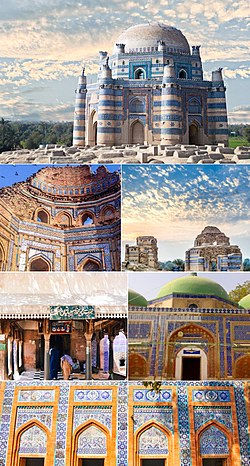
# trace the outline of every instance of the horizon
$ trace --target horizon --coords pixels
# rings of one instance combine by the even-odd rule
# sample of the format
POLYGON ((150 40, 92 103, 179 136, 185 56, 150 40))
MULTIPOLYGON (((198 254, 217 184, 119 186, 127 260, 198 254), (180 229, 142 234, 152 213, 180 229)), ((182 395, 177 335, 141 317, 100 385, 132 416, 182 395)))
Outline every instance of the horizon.
POLYGON ((110 0, 108 8, 105 1, 86 0, 84 4, 76 0, 66 3, 58 0, 49 7, 45 0, 38 0, 17 3, 3 0, 1 6, 0 35, 1 45, 0 68, 0 87, 2 91, 0 101, 3 118, 35 121, 72 121, 74 112, 75 88, 84 62, 89 85, 96 81, 100 50, 106 50, 110 53, 113 45, 121 33, 128 28, 137 24, 152 22, 166 24, 180 29, 188 40, 189 45, 200 44, 204 71, 204 79, 210 79, 212 70, 220 67, 224 68, 224 76, 227 93, 229 124, 250 124, 250 98, 248 90, 248 79, 250 75, 249 42, 247 38, 248 24, 248 9, 243 0, 236 4, 230 0, 214 4, 212 0, 193 1, 191 5, 187 0, 162 0, 156 5, 150 0, 146 4, 142 1, 137 2, 131 1, 125 4, 119 0, 110 0))

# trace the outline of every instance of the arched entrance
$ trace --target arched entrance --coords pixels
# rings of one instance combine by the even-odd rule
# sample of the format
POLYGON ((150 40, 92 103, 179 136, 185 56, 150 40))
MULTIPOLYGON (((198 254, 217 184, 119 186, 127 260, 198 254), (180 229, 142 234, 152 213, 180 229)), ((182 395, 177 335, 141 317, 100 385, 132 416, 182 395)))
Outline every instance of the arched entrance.
POLYGON ((231 465, 230 455, 231 449, 231 435, 224 426, 217 422, 210 421, 210 422, 200 428, 197 433, 198 449, 199 455, 198 459, 197 466, 227 466, 231 465))
POLYGON ((134 464, 137 466, 170 466, 172 463, 171 459, 172 447, 171 436, 169 432, 160 424, 152 422, 143 426, 139 431, 136 436, 135 443, 135 460, 134 464), (170 456, 170 462, 168 461, 170 456))
POLYGON ((107 429, 102 425, 95 422, 91 422, 82 427, 78 429, 74 436, 73 443, 73 448, 71 454, 71 460, 70 464, 73 466, 108 466, 110 458, 109 457, 111 452, 110 449, 110 440, 107 429))
POLYGON ((192 145, 199 145, 199 128, 197 124, 196 123, 192 123, 189 127, 189 144, 192 145))
POLYGON ((99 261, 94 259, 86 259, 83 263, 81 267, 79 268, 83 271, 98 271, 102 270, 101 265, 99 261))
POLYGON ((190 324, 176 329, 169 337, 167 343, 166 360, 165 367, 167 368, 163 375, 169 378, 181 378, 184 371, 185 379, 188 372, 188 365, 196 364, 196 368, 193 373, 193 378, 188 380, 197 380, 197 376, 200 374, 199 380, 200 379, 215 377, 219 377, 219 364, 217 363, 216 350, 216 336, 210 333, 207 329, 195 324, 190 324), (192 362, 191 358, 194 358, 192 362))
POLYGON ((189 347, 185 347, 179 351, 176 357, 175 366, 175 380, 207 380, 207 358, 206 354, 203 350, 199 348, 189 347))
POLYGON ((241 357, 236 361, 235 366, 235 373, 234 377, 238 379, 250 379, 250 355, 246 355, 241 357))
POLYGON ((129 355, 128 363, 129 371, 129 378, 133 379, 133 380, 146 378, 149 374, 148 362, 146 358, 145 357, 141 355, 136 353, 133 353, 129 355))
POLYGON ((131 124, 131 143, 134 144, 144 144, 144 138, 145 140, 144 133, 144 125, 138 120, 131 124))
POLYGON ((88 144, 91 146, 93 146, 97 144, 97 118, 98 116, 96 111, 94 109, 89 116, 88 129, 88 144))
POLYGON ((17 432, 14 441, 13 457, 10 463, 14 466, 43 466, 47 465, 46 454, 47 456, 47 441, 48 435, 47 428, 39 422, 33 422, 23 425, 17 432))
POLYGON ((39 257, 35 258, 30 261, 29 268, 30 271, 51 271, 51 267, 49 262, 43 258, 42 257, 39 257))

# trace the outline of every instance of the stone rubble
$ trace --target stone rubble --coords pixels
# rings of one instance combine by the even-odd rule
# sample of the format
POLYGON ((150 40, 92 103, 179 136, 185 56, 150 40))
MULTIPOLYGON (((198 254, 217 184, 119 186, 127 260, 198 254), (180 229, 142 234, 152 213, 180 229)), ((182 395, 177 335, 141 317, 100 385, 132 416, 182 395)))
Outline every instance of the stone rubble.
POLYGON ((4 152, 0 154, 0 164, 25 164, 29 163, 38 164, 86 164, 90 163, 99 164, 107 164, 111 163, 124 164, 138 164, 142 163, 159 164, 211 164, 215 163, 230 164, 250 164, 250 146, 239 146, 234 149, 226 147, 222 144, 214 145, 205 145, 201 146, 180 144, 174 146, 162 145, 125 145, 108 147, 99 145, 92 147, 69 147, 50 144, 32 150, 26 150, 22 149, 4 152))

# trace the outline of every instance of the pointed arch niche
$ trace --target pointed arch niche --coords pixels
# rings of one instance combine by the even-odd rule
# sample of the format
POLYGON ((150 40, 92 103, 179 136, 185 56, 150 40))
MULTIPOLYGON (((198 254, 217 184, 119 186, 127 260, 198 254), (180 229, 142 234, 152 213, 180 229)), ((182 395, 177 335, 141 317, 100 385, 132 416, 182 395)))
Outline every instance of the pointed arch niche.
POLYGON ((76 430, 73 440, 73 443, 71 455, 71 460, 70 464, 73 466, 109 466, 111 453, 110 442, 110 435, 108 429, 95 421, 91 422, 81 426, 76 430))
POLYGON ((149 422, 143 426, 139 429, 135 436, 135 442, 134 447, 135 457, 134 462, 135 466, 172 466, 172 435, 170 431, 162 425, 155 422, 149 422))

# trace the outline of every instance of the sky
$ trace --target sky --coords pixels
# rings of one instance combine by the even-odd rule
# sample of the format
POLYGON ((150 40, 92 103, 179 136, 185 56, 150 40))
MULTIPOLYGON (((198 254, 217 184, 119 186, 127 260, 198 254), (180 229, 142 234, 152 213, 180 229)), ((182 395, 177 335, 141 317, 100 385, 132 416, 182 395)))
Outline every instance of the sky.
POLYGON ((81 69, 84 63, 89 82, 94 82, 98 66, 98 50, 111 52, 116 39, 123 30, 138 23, 157 22, 164 23, 181 29, 191 45, 201 45, 201 52, 206 79, 210 78, 211 71, 219 66, 223 67, 226 87, 230 123, 250 123, 250 100, 249 85, 250 67, 249 4, 248 0, 192 0, 161 0, 156 1, 89 0, 52 0, 1 0, 0 21, 0 117, 32 121, 41 120, 49 120, 64 121, 73 119, 74 105, 74 92, 81 69))
MULTIPOLYGON (((35 173, 39 170, 48 166, 49 165, 35 165, 37 164, 24 165, 18 164, 20 165, 0 165, 0 188, 11 185, 18 182, 24 181, 30 176, 35 173)), ((110 172, 120 171, 120 165, 114 164, 110 165, 106 165, 106 166, 110 172)), ((100 165, 92 164, 91 167, 91 172, 95 172, 100 165)), ((63 166, 58 164, 57 163, 56 167, 63 166)), ((76 166, 75 164, 71 166, 76 166)))
MULTIPOLYGON (((155 299, 162 286, 163 286, 170 281, 181 277, 190 275, 190 273, 162 272, 150 272, 144 273, 140 272, 128 273, 128 285, 129 289, 135 290, 144 296, 148 300, 155 299)), ((223 272, 218 272, 215 274, 212 272, 209 273, 204 272, 198 273, 198 277, 207 278, 214 281, 218 283, 228 292, 236 288, 237 284, 242 284, 249 279, 249 273, 239 272, 235 273, 223 272)))
POLYGON ((158 239, 158 256, 160 261, 173 260, 177 258, 184 259, 186 250, 193 247, 195 238, 207 226, 217 226, 226 236, 230 237, 231 244, 240 246, 243 254, 243 258, 250 257, 250 188, 250 165, 208 165, 204 166, 192 165, 162 165, 122 166, 122 237, 124 254, 124 244, 135 244, 136 237, 142 235, 152 235, 158 239))

